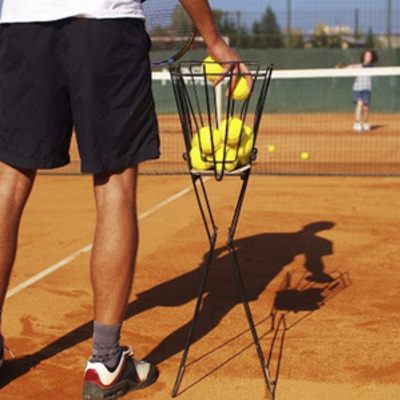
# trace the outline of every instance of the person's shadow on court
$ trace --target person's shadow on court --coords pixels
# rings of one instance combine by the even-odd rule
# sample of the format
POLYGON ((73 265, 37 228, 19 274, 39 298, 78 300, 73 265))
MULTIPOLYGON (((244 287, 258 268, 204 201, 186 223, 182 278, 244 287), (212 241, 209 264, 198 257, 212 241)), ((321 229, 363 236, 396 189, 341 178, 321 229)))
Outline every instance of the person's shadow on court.
MULTIPOLYGON (((247 298, 249 302, 257 300, 269 284, 282 270, 286 266, 292 263, 296 256, 303 255, 305 259, 304 267, 310 272, 306 280, 322 283, 330 282, 334 279, 324 271, 323 257, 333 254, 333 246, 331 241, 317 235, 318 232, 332 228, 335 224, 326 220, 306 225, 299 232, 281 233, 268 233, 242 238, 234 241, 234 246, 243 278, 247 298)), ((220 322, 236 305, 241 303, 240 293, 233 272, 231 260, 227 246, 216 249, 210 271, 200 313, 194 332, 192 343, 196 342, 213 330, 220 322)), ((188 273, 139 294, 137 301, 130 305, 130 312, 136 313, 146 310, 140 307, 151 302, 150 298, 164 300, 157 305, 168 306, 179 306, 193 300, 197 295, 203 271, 203 265, 188 273)), ((191 320, 172 333, 144 358, 156 364, 160 363, 183 350, 191 320)))
MULTIPOLYGON (((248 302, 255 301, 277 275, 298 256, 303 255, 305 259, 304 267, 309 271, 308 280, 318 282, 329 282, 333 279, 324 272, 323 257, 333 254, 332 242, 318 235, 318 232, 334 228, 334 222, 320 221, 306 225, 298 232, 266 233, 234 240, 234 246, 243 277, 248 302)), ((202 306, 194 333, 192 343, 196 342, 213 330, 220 322, 241 300, 234 276, 230 256, 226 245, 215 250, 202 306)), ((138 294, 136 299, 129 304, 126 319, 157 306, 178 307, 188 303, 197 298, 204 268, 202 264, 198 268, 138 294)), ((81 342, 91 338, 93 321, 89 321, 31 355, 6 362, 0 376, 0 388, 22 375, 38 364, 81 342)), ((187 337, 190 321, 169 335, 144 358, 153 363, 158 364, 182 351, 187 337)))

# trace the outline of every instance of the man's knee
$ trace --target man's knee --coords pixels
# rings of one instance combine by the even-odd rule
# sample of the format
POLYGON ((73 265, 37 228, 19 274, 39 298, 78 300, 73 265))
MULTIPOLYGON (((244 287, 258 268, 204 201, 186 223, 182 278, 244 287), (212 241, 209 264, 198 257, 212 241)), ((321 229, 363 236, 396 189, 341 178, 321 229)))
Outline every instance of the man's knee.
POLYGON ((25 202, 29 195, 33 185, 36 175, 36 170, 19 169, 8 165, 4 163, 0 162, 0 179, 1 183, 0 188, 0 192, 5 199, 9 198, 16 202, 25 202))
POLYGON ((136 201, 137 170, 137 167, 130 167, 121 171, 105 172, 94 175, 95 194, 98 205, 105 205, 110 202, 117 204, 118 203, 126 203, 130 205, 136 201))

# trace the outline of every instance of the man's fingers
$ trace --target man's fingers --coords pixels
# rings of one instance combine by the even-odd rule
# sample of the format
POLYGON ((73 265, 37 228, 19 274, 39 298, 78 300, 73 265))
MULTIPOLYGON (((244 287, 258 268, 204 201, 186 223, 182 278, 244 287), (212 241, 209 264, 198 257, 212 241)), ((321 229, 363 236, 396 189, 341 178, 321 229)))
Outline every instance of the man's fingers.
POLYGON ((239 65, 239 69, 240 73, 244 74, 243 76, 246 80, 249 91, 250 92, 252 91, 252 87, 254 82, 251 74, 249 69, 245 64, 241 62, 239 65))
POLYGON ((246 81, 250 93, 252 91, 253 81, 249 68, 239 59, 239 60, 235 62, 231 62, 221 63, 223 69, 221 73, 215 80, 212 86, 215 87, 223 81, 227 76, 230 80, 230 86, 227 87, 226 94, 227 98, 231 94, 232 94, 238 83, 240 78, 243 77, 246 81))

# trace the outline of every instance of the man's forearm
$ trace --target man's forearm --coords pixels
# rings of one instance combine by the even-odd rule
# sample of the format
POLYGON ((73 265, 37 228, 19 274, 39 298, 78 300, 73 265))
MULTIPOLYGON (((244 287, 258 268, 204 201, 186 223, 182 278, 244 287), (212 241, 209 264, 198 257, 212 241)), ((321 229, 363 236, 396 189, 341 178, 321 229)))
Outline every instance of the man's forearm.
MULTIPOLYGON (((193 21, 204 40, 209 54, 215 61, 223 63, 223 73, 230 71, 235 72, 248 73, 249 71, 246 65, 240 61, 240 56, 224 41, 215 24, 214 20, 208 0, 179 0, 193 21)), ((213 86, 218 85, 224 78, 224 74, 222 74, 213 82, 213 86)), ((245 77, 249 88, 253 84, 251 76, 249 74, 245 77)), ((235 75, 232 80, 232 90, 236 85, 239 78, 235 75)))
POLYGON ((209 4, 207 0, 179 0, 193 21, 197 28, 199 32, 208 46, 212 45, 215 42, 221 38, 214 21, 209 4))

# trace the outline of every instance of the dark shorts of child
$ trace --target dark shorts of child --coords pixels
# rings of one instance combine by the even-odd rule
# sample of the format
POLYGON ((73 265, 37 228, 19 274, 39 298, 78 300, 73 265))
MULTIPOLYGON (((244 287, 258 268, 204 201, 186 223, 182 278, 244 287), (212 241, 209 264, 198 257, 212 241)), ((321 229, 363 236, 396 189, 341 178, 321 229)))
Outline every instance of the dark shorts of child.
POLYGON ((74 126, 82 163, 81 168, 84 173, 94 173, 121 170, 147 160, 159 157, 159 139, 154 100, 151 89, 151 73, 149 57, 150 41, 142 20, 131 19, 100 20, 77 18, 72 18, 48 23, 4 24, 0 33, 0 160, 17 168, 38 169, 50 169, 60 167, 69 163, 69 148, 74 126))
POLYGON ((353 102, 356 103, 360 100, 366 105, 369 105, 371 100, 371 91, 367 90, 364 90, 360 91, 353 91, 353 102))

